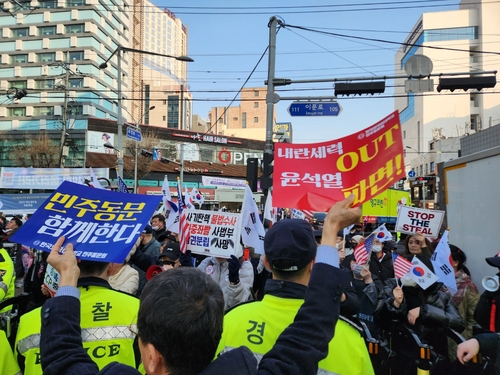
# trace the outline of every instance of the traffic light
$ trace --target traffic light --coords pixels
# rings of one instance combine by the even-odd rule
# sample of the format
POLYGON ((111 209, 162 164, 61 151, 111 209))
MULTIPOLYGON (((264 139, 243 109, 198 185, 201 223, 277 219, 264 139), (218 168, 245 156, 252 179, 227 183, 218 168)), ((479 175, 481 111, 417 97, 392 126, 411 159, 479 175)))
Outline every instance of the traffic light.
POLYGON ((373 94, 378 93, 384 93, 385 89, 385 81, 374 81, 372 82, 348 83, 335 83, 335 96, 344 95, 348 96, 352 94, 353 95, 373 94))
POLYGON ((258 167, 258 158, 247 158, 247 164, 246 179, 252 192, 257 192, 258 167))
POLYGON ((261 189, 265 190, 271 188, 273 183, 272 178, 272 177, 274 166, 272 165, 274 158, 274 154, 270 153, 264 153, 263 158, 262 167, 261 186, 260 184, 261 189))
POLYGON ((422 181, 420 182, 427 181, 433 181, 435 177, 423 176, 425 177, 418 177, 418 181, 422 181))
POLYGON ((496 83, 496 76, 484 76, 482 77, 478 77, 440 78, 439 83, 437 87, 437 91, 440 92, 443 90, 449 90, 452 92, 455 90, 462 90, 466 91, 469 89, 476 89, 479 91, 485 88, 491 88, 495 87, 496 83))
POLYGON ((152 158, 153 155, 154 154, 144 149, 140 149, 142 150, 140 152, 141 156, 152 158))

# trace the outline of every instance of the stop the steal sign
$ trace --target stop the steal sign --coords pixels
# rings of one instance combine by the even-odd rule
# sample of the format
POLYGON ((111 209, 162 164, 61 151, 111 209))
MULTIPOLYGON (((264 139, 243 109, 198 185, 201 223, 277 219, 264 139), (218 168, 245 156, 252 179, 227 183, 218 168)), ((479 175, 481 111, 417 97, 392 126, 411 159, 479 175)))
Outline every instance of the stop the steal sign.
POLYGON ((432 237, 437 238, 439 234, 439 230, 441 226, 444 216, 444 211, 432 210, 428 210, 406 206, 400 206, 399 209, 395 230, 402 233, 413 234, 419 233, 426 237, 432 237))

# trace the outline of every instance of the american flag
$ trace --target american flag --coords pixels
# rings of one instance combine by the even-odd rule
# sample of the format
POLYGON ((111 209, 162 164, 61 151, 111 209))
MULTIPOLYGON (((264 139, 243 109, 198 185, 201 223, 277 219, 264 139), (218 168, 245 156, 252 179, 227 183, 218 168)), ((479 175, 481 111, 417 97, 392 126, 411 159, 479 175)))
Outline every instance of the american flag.
POLYGON ((399 279, 400 279, 410 271, 413 266, 413 264, 409 261, 400 255, 394 252, 393 257, 394 269, 395 277, 399 279))
POLYGON ((374 236, 370 235, 365 241, 357 245, 355 249, 354 250, 354 256, 356 260, 356 263, 362 265, 362 264, 366 264, 368 261, 371 250, 372 244, 374 240, 374 236))
POLYGON ((129 192, 126 185, 120 176, 118 176, 118 191, 124 193, 129 193, 129 192))
POLYGON ((180 179, 178 179, 177 182, 178 201, 179 215, 179 239, 180 251, 186 254, 189 237, 189 226, 186 220, 186 214, 185 210, 186 206, 182 197, 182 192, 180 184, 180 179))

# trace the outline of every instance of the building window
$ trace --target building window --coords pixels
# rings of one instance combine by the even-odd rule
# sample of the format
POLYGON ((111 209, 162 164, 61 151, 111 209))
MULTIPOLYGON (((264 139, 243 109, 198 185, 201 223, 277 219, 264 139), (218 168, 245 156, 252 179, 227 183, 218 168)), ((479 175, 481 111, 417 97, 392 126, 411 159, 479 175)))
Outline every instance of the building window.
POLYGON ((9 84, 9 88, 26 89, 27 87, 27 81, 25 80, 23 81, 10 81, 9 84))
POLYGON ((167 116, 163 116, 162 119, 162 121, 166 121, 167 118, 165 117, 167 116))
POLYGON ((258 123, 259 120, 258 117, 254 117, 254 123, 258 123))
POLYGON ((255 90, 254 92, 254 96, 257 97, 259 96, 259 91, 255 90))
POLYGON ((163 105, 167 105, 167 100, 163 100, 163 105))
POLYGON ((66 25, 65 28, 66 33, 80 33, 84 32, 84 24, 74 24, 72 25, 66 25))
POLYGON ((421 164, 419 167, 419 172, 420 170, 419 176, 423 176, 423 167, 421 164))
POLYGON ((15 107, 13 108, 8 108, 8 116, 25 116, 26 114, 26 108, 24 107, 15 107))
POLYGON ((475 108, 479 107, 479 99, 478 95, 472 94, 470 96, 470 104, 471 108, 475 108))
POLYGON ((56 5, 57 1, 55 0, 39 0, 39 4, 40 8, 56 8, 56 5))
POLYGON ((429 150, 433 150, 434 148, 434 142, 433 142, 429 144, 429 150))
POLYGON ((434 173, 435 163, 436 162, 430 162, 430 169, 431 173, 434 173))
POLYGON ((83 113, 83 105, 69 105, 68 108, 68 114, 73 115, 82 115, 83 113))
POLYGON ((470 26, 472 27, 450 28, 443 29, 425 30, 424 33, 424 42, 448 41, 455 40, 471 40, 478 39, 478 26, 470 26))
POLYGON ((83 82, 84 82, 83 78, 72 78, 70 79, 69 80, 69 86, 72 88, 82 88, 83 86, 83 82))
POLYGON ((55 61, 55 53, 40 53, 38 54, 37 55, 37 61, 40 62, 51 62, 55 61))
POLYGON ((245 115, 247 115, 244 111, 242 114, 242 128, 246 128, 247 124, 246 118, 247 116, 245 115))
POLYGON ((82 51, 71 51, 69 54, 69 59, 70 61, 77 60, 84 60, 84 52, 82 51))
POLYGON ((54 107, 48 107, 42 106, 44 107, 34 107, 33 111, 33 115, 36 116, 50 116, 54 114, 54 107))
POLYGON ((67 7, 76 6, 83 6, 85 5, 85 1, 83 0, 67 0, 66 5, 67 7))
POLYGON ((28 61, 28 56, 27 54, 23 54, 21 55, 15 55, 11 56, 11 64, 22 63, 27 63, 28 61))
POLYGON ((259 106, 259 102, 254 102, 254 108, 258 108, 259 106))
POLYGON ((54 35, 56 32, 56 27, 54 24, 53 26, 49 26, 39 27, 38 30, 38 34, 39 36, 50 35, 54 35))
POLYGON ((233 121, 238 121, 238 117, 233 117, 233 121))
POLYGON ((13 29, 12 32, 12 36, 15 37, 24 37, 28 36, 29 28, 21 28, 17 29, 13 29))
POLYGON ((38 89, 52 89, 54 88, 55 80, 53 79, 48 79, 44 80, 35 80, 35 88, 38 89))

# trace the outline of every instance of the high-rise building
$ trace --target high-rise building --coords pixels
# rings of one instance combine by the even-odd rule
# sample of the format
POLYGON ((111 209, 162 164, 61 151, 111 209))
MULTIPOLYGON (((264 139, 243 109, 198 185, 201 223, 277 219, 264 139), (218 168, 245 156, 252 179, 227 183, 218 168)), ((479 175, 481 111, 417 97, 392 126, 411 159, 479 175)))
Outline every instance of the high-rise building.
MULTIPOLYGON (((500 50, 500 24, 497 19, 500 12, 500 3, 483 0, 462 0, 459 5, 459 10, 425 13, 419 19, 406 39, 404 44, 395 55, 395 75, 406 75, 404 69, 406 63, 411 56, 422 54, 430 58, 433 64, 433 73, 464 73, 462 77, 470 77, 469 72, 500 70, 500 62, 497 55, 500 50)), ((436 92, 436 88, 439 83, 439 77, 433 77, 435 91, 418 94, 405 92, 403 79, 396 80, 395 89, 395 106, 400 112, 405 147, 407 168, 414 169, 420 176, 433 172, 434 161, 439 162, 439 158, 429 155, 437 151, 431 149, 435 135, 439 133, 439 139, 467 135, 495 125, 500 124, 500 97, 497 89, 484 89, 480 91, 474 89, 436 92)))
MULTIPOLYGON (((266 134, 266 115, 267 111, 266 100, 267 87, 258 87, 256 88, 245 88, 241 90, 240 97, 240 103, 238 106, 222 107, 213 107, 208 115, 208 124, 211 132, 218 134, 229 136, 234 136, 258 140, 265 140, 266 134)), ((276 122, 274 117, 273 126, 276 122)))

